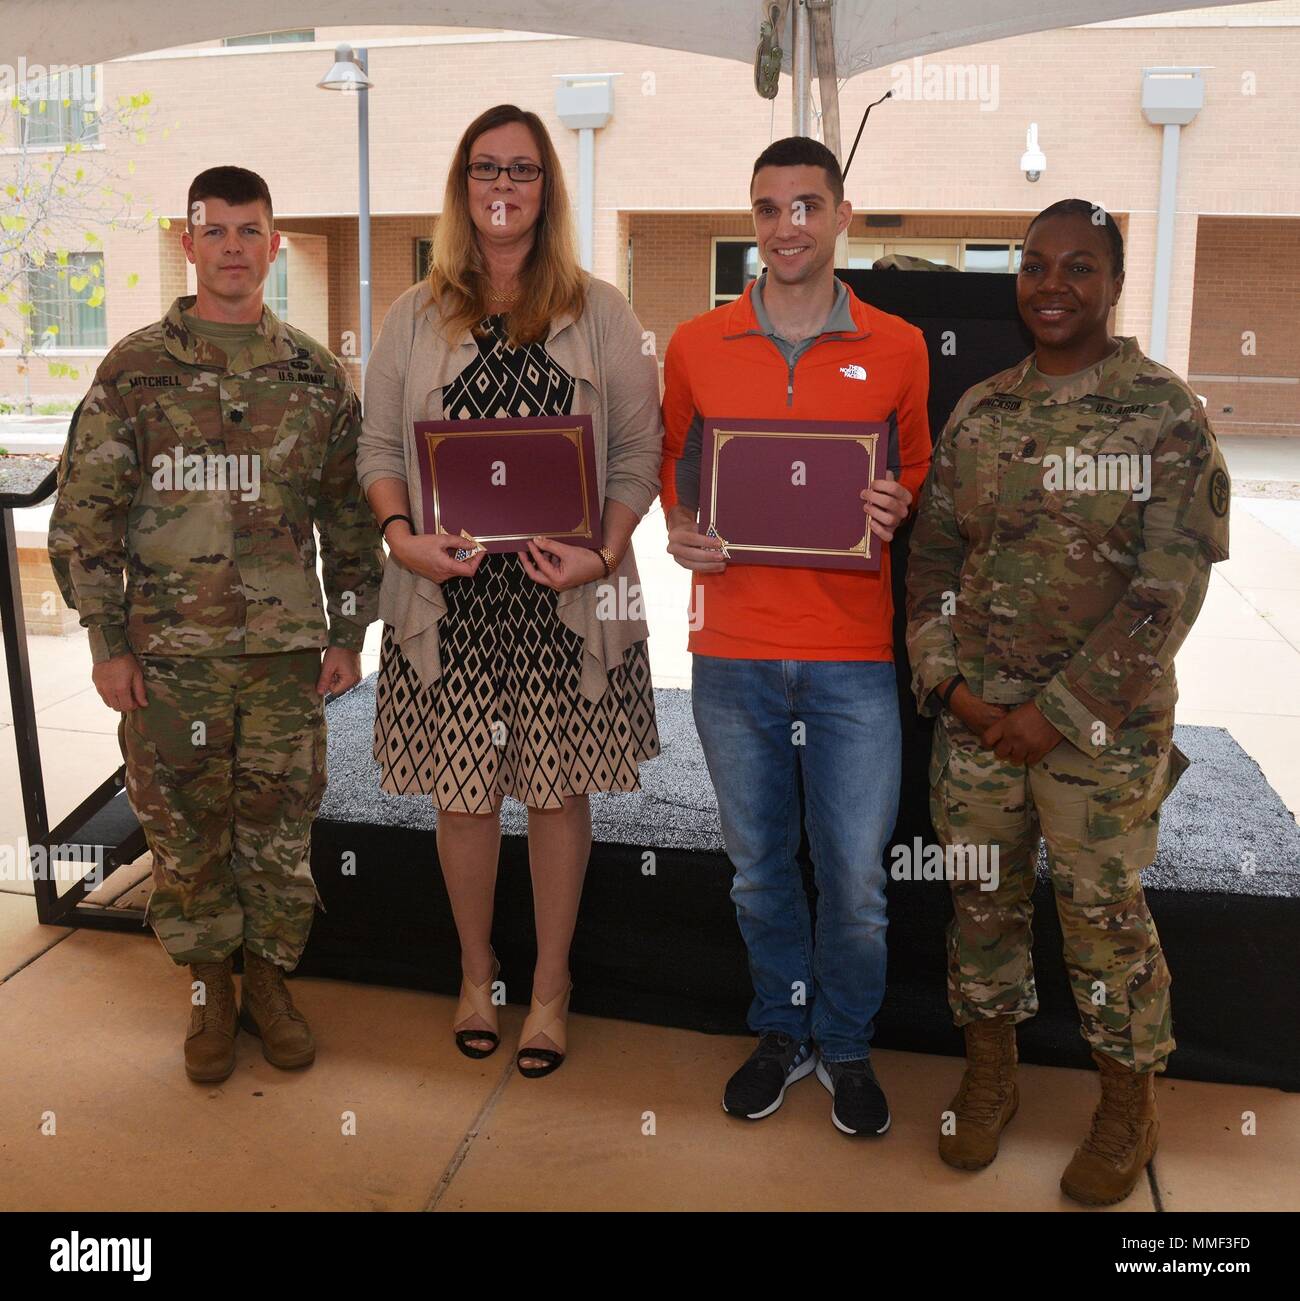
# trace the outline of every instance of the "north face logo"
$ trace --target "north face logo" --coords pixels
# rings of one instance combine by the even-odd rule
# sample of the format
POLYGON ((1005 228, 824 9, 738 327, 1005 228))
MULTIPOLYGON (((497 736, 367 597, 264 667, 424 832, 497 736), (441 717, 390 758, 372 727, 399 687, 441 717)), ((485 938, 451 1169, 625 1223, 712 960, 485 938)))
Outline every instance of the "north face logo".
POLYGON ((867 379, 867 372, 863 366, 855 364, 839 367, 841 374, 850 379, 864 381, 867 379))

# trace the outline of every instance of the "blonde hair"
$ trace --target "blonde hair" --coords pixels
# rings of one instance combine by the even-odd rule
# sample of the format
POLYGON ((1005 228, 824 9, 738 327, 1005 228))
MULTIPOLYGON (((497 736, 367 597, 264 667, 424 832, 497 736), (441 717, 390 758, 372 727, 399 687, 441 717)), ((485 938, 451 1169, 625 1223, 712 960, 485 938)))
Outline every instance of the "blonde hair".
POLYGON ((507 334, 512 347, 546 338, 551 320, 562 314, 580 315, 585 304, 586 276, 577 259, 571 212, 560 162, 543 121, 535 114, 507 103, 486 110, 468 126, 457 145, 447 177, 442 213, 434 230, 428 279, 429 304, 438 304, 447 340, 458 343, 467 334, 478 334, 480 321, 493 311, 489 307, 490 278, 469 210, 467 169, 473 144, 485 133, 504 124, 519 123, 530 129, 544 173, 536 184, 543 185, 542 204, 533 234, 533 245, 520 275, 520 298, 505 316, 507 334))

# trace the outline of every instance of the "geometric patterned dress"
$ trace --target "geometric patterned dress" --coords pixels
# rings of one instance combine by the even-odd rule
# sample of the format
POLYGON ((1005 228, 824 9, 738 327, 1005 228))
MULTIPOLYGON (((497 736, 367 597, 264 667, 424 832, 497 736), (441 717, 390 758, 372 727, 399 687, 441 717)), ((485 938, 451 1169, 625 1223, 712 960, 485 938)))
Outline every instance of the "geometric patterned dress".
MULTIPOLYGON (((424 685, 396 643, 391 626, 385 626, 377 684, 373 753, 382 770, 382 789, 397 794, 430 794, 439 810, 485 814, 506 794, 533 808, 558 809, 564 797, 598 791, 638 791, 638 764, 660 753, 646 641, 636 642, 609 672, 605 696, 593 703, 579 691, 583 639, 557 618, 555 591, 529 579, 516 553, 486 554, 474 578, 452 578, 441 586, 448 608, 438 625, 442 674, 432 688, 424 685)), ((484 319, 478 354, 445 390, 443 407, 448 419, 570 415, 575 386, 573 378, 550 358, 542 341, 511 349, 500 315, 484 319)))

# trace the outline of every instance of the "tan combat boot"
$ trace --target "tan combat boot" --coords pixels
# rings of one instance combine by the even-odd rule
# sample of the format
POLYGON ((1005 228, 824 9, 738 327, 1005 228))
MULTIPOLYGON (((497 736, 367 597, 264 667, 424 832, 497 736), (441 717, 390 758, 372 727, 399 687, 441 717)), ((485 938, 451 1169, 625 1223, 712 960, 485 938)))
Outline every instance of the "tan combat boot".
POLYGON ((1136 1072, 1105 1053, 1092 1053, 1100 1072, 1101 1097, 1087 1138, 1074 1155, 1061 1180, 1061 1190, 1075 1200, 1088 1205, 1109 1205, 1124 1200, 1133 1190, 1156 1149, 1159 1129, 1154 1092, 1155 1072, 1136 1072))
POLYGON ((236 1063, 235 1042, 238 1026, 231 958, 222 962, 191 964, 192 981, 202 983, 204 1002, 192 1005, 191 1018, 184 1046, 186 1073, 192 1081, 206 1083, 225 1081, 233 1071, 236 1063))
POLYGON ((1017 1055, 1014 1023, 1002 1017, 972 1022, 964 1026, 967 1066, 958 1092, 948 1108, 955 1114, 955 1133, 940 1132, 939 1154, 948 1165, 964 1170, 979 1170, 990 1164, 997 1155, 1000 1133, 1016 1113, 1019 1101, 1016 1073, 1017 1055))
POLYGON ((263 1054, 272 1065, 286 1069, 307 1066, 315 1059, 314 1040, 305 1018, 295 1008, 284 981, 284 973, 279 967, 244 948, 243 1000, 238 1022, 244 1029, 262 1040, 263 1054))

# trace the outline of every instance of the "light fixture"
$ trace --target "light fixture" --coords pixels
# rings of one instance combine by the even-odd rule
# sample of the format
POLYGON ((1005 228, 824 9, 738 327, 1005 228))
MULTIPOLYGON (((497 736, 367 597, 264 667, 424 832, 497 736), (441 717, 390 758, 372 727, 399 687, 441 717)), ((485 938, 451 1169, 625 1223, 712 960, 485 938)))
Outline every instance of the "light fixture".
POLYGON ((1026 151, 1021 155, 1020 167, 1029 182, 1037 182, 1047 167, 1047 160, 1038 143, 1038 130, 1037 123, 1031 123, 1026 134, 1026 151))
POLYGON ((373 84, 358 62, 351 46, 344 43, 337 46, 335 52, 335 62, 325 77, 317 83, 318 88, 354 93, 370 89, 373 84))

